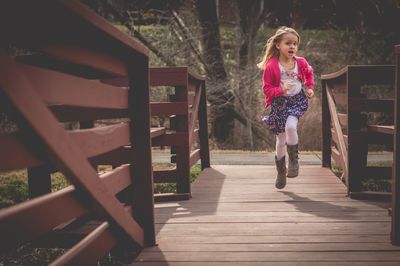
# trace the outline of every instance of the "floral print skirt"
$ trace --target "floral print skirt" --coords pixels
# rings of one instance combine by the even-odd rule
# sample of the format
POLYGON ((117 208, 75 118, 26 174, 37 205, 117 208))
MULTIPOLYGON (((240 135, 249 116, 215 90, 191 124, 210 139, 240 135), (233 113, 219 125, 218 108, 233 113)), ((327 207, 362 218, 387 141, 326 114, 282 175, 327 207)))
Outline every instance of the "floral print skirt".
POLYGON ((303 90, 302 89, 299 93, 293 96, 280 96, 273 99, 271 106, 271 112, 267 115, 262 117, 262 121, 264 122, 269 129, 277 135, 285 131, 285 127, 286 121, 289 115, 299 118, 304 115, 308 108, 308 99, 303 90))

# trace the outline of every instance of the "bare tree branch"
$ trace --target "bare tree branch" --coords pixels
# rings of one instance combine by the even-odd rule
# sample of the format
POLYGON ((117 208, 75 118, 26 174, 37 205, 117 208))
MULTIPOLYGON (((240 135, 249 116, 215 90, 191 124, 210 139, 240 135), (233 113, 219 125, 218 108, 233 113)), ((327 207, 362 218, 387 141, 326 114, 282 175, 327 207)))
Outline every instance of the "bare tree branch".
POLYGON ((174 60, 171 57, 167 56, 158 49, 153 44, 153 43, 146 38, 138 31, 134 28, 133 18, 132 17, 129 11, 122 12, 115 7, 117 6, 107 1, 105 1, 106 6, 108 11, 110 11, 115 19, 124 26, 128 29, 130 35, 135 37, 144 45, 158 57, 168 66, 175 66, 176 64, 174 60))
MULTIPOLYGON (((174 60, 170 57, 165 55, 158 49, 138 31, 132 27, 130 30, 137 39, 143 44, 151 51, 156 55, 168 66, 175 66, 176 64, 174 60)), ((127 28, 127 25, 123 25, 126 26, 127 28)))
POLYGON ((173 17, 176 24, 177 24, 180 31, 183 36, 183 40, 187 42, 192 51, 201 64, 202 64, 207 72, 209 72, 209 70, 199 50, 195 45, 193 41, 195 39, 191 35, 189 30, 186 26, 183 20, 175 10, 170 9, 171 14, 173 17))

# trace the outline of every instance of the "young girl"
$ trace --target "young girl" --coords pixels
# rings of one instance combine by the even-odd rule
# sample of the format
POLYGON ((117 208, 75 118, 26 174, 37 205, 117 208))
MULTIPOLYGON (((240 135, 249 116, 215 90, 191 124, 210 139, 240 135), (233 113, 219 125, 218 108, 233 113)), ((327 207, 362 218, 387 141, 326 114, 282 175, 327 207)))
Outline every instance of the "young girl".
POLYGON ((314 97, 314 80, 313 69, 304 58, 296 56, 297 49, 300 43, 300 36, 294 29, 287 27, 280 27, 272 37, 268 39, 264 56, 262 61, 257 65, 264 70, 263 77, 263 89, 265 96, 266 107, 271 106, 271 112, 266 116, 262 118, 268 128, 276 134, 276 152, 275 161, 278 173, 275 184, 276 188, 281 189, 285 187, 286 183, 286 177, 294 177, 298 176, 299 167, 298 160, 298 143, 297 124, 299 119, 305 112, 308 108, 308 98, 314 97), (287 173, 285 160, 286 146, 289 157, 289 163, 287 173))

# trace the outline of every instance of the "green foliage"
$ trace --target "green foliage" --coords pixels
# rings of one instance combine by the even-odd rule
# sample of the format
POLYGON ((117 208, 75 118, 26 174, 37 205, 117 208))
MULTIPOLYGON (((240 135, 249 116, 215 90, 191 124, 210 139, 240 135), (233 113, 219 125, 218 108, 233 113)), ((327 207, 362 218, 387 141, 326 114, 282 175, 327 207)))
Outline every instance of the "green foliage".
POLYGON ((363 180, 362 182, 362 186, 364 191, 384 192, 391 192, 391 187, 392 183, 390 179, 374 179, 370 178, 372 179, 363 180))
POLYGON ((20 247, 14 251, 3 254, 0 255, 0 265, 14 266, 27 265, 34 266, 47 265, 65 252, 65 249, 58 249, 52 248, 54 249, 44 248, 34 248, 29 244, 20 247))
POLYGON ((52 182, 51 180, 52 192, 54 192, 60 190, 70 185, 70 182, 66 179, 62 173, 58 172, 51 175, 52 182))
MULTIPOLYGON (((159 184, 154 184, 154 193, 158 194, 159 193, 172 193, 176 192, 176 184, 174 183, 157 183, 159 184)), ((197 177, 201 172, 201 166, 199 165, 195 165, 191 168, 190 173, 190 183, 192 183, 197 177)))
POLYGON ((23 201, 28 199, 28 189, 27 176, 26 171, 15 171, 9 172, 0 173, 0 208, 4 208, 23 201))
MULTIPOLYGON (((28 199, 29 195, 28 189, 28 185, 27 170, 19 170, 21 171, 0 172, 0 208, 6 207, 22 202, 28 199)), ((53 192, 64 188, 70 184, 66 178, 59 172, 58 172, 51 175, 52 182, 52 190, 53 192)))
MULTIPOLYGON (((392 182, 391 179, 388 179, 381 177, 378 176, 374 178, 362 179, 361 182, 362 190, 364 191, 385 192, 391 192, 391 186, 392 182)), ((342 167, 338 164, 332 163, 332 168, 331 168, 334 174, 338 177, 342 177, 343 171, 342 167)), ((391 166, 392 162, 390 161, 379 161, 377 162, 370 162, 369 161, 368 166, 374 166, 378 167, 391 166)))

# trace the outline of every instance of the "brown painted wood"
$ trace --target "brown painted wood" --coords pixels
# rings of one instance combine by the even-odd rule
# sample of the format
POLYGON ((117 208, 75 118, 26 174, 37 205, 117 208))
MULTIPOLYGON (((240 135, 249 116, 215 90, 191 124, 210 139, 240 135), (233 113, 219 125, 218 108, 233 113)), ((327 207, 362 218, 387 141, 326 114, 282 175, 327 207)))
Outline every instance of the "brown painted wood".
POLYGON ((176 173, 176 169, 169 169, 167 170, 157 170, 153 171, 154 178, 154 182, 157 183, 176 183, 176 178, 177 180, 176 173))
POLYGON ((348 161, 348 151, 343 139, 343 134, 339 121, 337 117, 336 110, 333 99, 331 95, 331 91, 327 87, 327 100, 329 108, 331 115, 332 123, 338 138, 339 145, 338 146, 338 151, 340 152, 341 160, 343 163, 342 168, 343 166, 343 170, 345 177, 347 186, 349 183, 348 175, 349 176, 347 161, 348 161))
POLYGON ((199 105, 199 115, 198 113, 199 121, 199 136, 200 146, 201 164, 201 168, 203 169, 208 168, 210 167, 210 163, 209 140, 208 126, 207 109, 206 86, 205 80, 204 82, 203 80, 201 87, 202 85, 201 93, 201 97, 199 105))
POLYGON ((120 109, 127 109, 128 105, 128 93, 126 89, 111 86, 91 80, 91 81, 78 77, 76 77, 62 73, 30 66, 18 65, 18 68, 29 81, 44 101, 50 104, 60 104, 72 106, 77 106, 97 108, 120 109))
POLYGON ((37 158, 28 150, 24 146, 21 142, 18 136, 19 135, 15 133, 11 134, 6 134, 2 133, 4 134, 0 134, 0 145, 3 149, 0 149, 0 160, 1 162, 0 167, 0 171, 6 171, 27 168, 42 165, 43 161, 37 158), (11 153, 8 151, 13 151, 11 153))
POLYGON ((364 111, 365 112, 384 112, 393 113, 394 100, 390 99, 373 99, 353 98, 349 98, 348 101, 349 106, 351 106, 351 111, 356 112, 364 111))
POLYGON ((338 118, 341 125, 343 126, 347 126, 348 124, 348 119, 347 114, 337 113, 338 118))
MULTIPOLYGON (((37 199, 25 202, 13 208, 0 210, 0 220, 1 224, 0 228, 2 236, 1 241, 1 249, 7 248, 11 248, 24 241, 31 240, 51 230, 62 223, 67 222, 74 218, 79 217, 87 213, 91 204, 91 200, 71 186, 54 193, 48 194, 37 199), (28 228, 23 222, 30 220, 30 225, 28 228), (60 206, 63 206, 61 213, 59 210, 60 206), (87 202, 82 205, 81 201, 87 202), (44 215, 48 218, 43 220, 44 215), (57 215, 52 214, 57 213, 57 215)), ((117 168, 111 172, 101 175, 100 179, 111 193, 115 194, 121 191, 131 185, 130 172, 130 167, 127 165, 122 167, 117 168)))
POLYGON ((400 261, 400 248, 390 245, 389 237, 390 231, 390 217, 386 216, 388 203, 381 202, 352 200, 345 196, 346 188, 329 170, 318 166, 300 166, 300 177, 288 180, 287 186, 281 190, 276 190, 274 186, 276 171, 273 166, 231 166, 215 166, 204 170, 192 185, 192 197, 190 201, 180 201, 155 204, 156 222, 158 246, 146 249, 136 259, 135 264, 168 265, 327 265, 374 265, 378 260, 380 264, 397 265, 400 261), (310 186, 307 180, 321 180, 313 186, 314 191, 321 191, 334 188, 341 192, 335 197, 320 193, 318 198, 311 193, 304 193, 304 189, 310 186))
MULTIPOLYGON (((336 104, 341 105, 346 105, 348 104, 348 100, 347 91, 342 91, 336 92, 336 90, 333 94, 334 100, 336 104)), ((334 88, 336 87, 336 83, 333 87, 334 88)))
MULTIPOLYGON (((119 164, 130 162, 128 156, 121 147, 129 143, 128 135, 129 131, 128 125, 120 124, 118 125, 105 126, 83 131, 71 131, 67 133, 82 149, 85 155, 93 159, 96 164, 107 164, 107 159, 110 162, 120 162, 119 164)), ((21 134, 15 133, 7 135, 4 134, 0 135, 0 143, 5 149, 0 151, 0 158, 4 158, 0 166, 0 170, 12 170, 39 166, 46 163, 45 159, 40 160, 31 152, 21 144, 20 139, 22 138, 21 134), (11 155, 6 151, 13 150, 11 155)), ((162 133, 157 131, 157 134, 162 133)))
POLYGON ((357 85, 362 85, 366 84, 370 85, 389 84, 394 84, 395 72, 395 65, 359 65, 355 66, 348 66, 349 77, 354 77, 357 81, 357 85))
POLYGON ((151 116, 168 115, 187 115, 188 113, 188 107, 187 102, 152 102, 151 105, 151 116))
POLYGON ((150 81, 150 86, 187 86, 188 84, 188 68, 186 67, 169 67, 167 68, 151 68, 149 69, 150 81))
POLYGON ((129 146, 123 146, 109 152, 99 155, 93 157, 88 160, 94 165, 111 165, 116 166, 124 164, 128 164, 131 163, 131 147, 129 146))
POLYGON ((130 144, 129 135, 129 124, 124 123, 117 124, 108 126, 92 128, 92 129, 79 130, 68 132, 68 135, 79 145, 83 152, 87 157, 91 157, 111 151, 122 146, 130 144))
MULTIPOLYGON (((190 154, 191 146, 189 142, 180 145, 174 145, 170 152, 175 151, 175 157, 177 176, 176 191, 178 194, 185 193, 190 193, 191 189, 189 177, 190 173, 190 154)), ((189 136, 189 140, 190 142, 190 127, 189 123, 190 121, 188 115, 177 115, 174 119, 173 125, 175 130, 178 132, 187 132, 189 136)), ((178 101, 182 101, 186 103, 186 110, 188 110, 188 106, 187 102, 188 94, 187 85, 185 86, 175 86, 175 91, 174 100, 178 101)))
POLYGON ((58 121, 63 122, 89 120, 105 119, 122 118, 126 118, 128 113, 126 109, 112 109, 92 108, 71 106, 59 105, 50 105, 49 108, 56 117, 58 121))
POLYGON ((201 97, 202 93, 202 88, 201 84, 197 87, 196 88, 196 92, 194 101, 191 114, 190 117, 189 125, 188 131, 189 129, 189 144, 190 148, 193 143, 193 133, 195 129, 196 123, 198 119, 198 113, 200 102, 201 97))
POLYGON ((28 188, 29 198, 32 198, 40 196, 49 193, 51 193, 51 167, 47 165, 43 165, 35 167, 31 168, 28 168, 27 172, 28 174, 28 188))
POLYGON ((199 142, 200 141, 199 134, 199 130, 200 129, 196 128, 193 133, 193 142, 199 142))
POLYGON ((153 246, 156 242, 155 238, 154 219, 153 177, 152 168, 151 141, 150 130, 151 126, 150 122, 151 114, 150 110, 149 75, 148 58, 140 60, 136 60, 129 65, 129 117, 131 121, 130 135, 132 148, 132 158, 134 162, 131 166, 132 188, 132 194, 131 198, 134 206, 134 215, 135 219, 144 231, 144 246, 153 246))
POLYGON ((355 199, 364 200, 368 200, 381 201, 390 202, 392 197, 391 193, 387 192, 382 192, 366 191, 363 191, 359 192, 351 192, 350 194, 350 198, 355 199))
POLYGON ((189 134, 186 132, 177 132, 169 131, 164 134, 154 138, 152 141, 152 145, 155 146, 164 146, 179 145, 184 144, 189 142, 189 134))
POLYGON ((394 138, 393 163, 392 186, 392 216, 391 237, 392 243, 396 245, 400 245, 400 148, 398 147, 400 142, 400 83, 400 49, 399 45, 395 45, 396 57, 396 65, 395 98, 395 110, 394 114, 395 128, 394 138))
POLYGON ((0 210, 0 228, 2 237, 0 240, 0 246, 1 250, 10 249, 22 243, 33 239, 51 230, 60 224, 87 213, 87 208, 78 202, 84 198, 71 187, 20 204, 12 208, 4 209, 0 210), (30 221, 30 226, 26 226, 25 221, 30 221), (63 206, 63 211, 60 213, 60 206, 63 206), (44 215, 49 217, 47 219, 43 219, 44 215), (57 213, 57 215, 52 214, 57 213))
POLYGON ((332 147, 331 152, 333 153, 331 154, 333 159, 334 159, 335 163, 339 165, 344 169, 345 162, 343 162, 343 159, 340 153, 336 148, 332 147))
MULTIPOLYGON (((207 126, 207 116, 205 92, 205 78, 197 74, 186 67, 170 67, 166 68, 150 68, 150 86, 175 86, 175 94, 168 96, 170 103, 152 103, 151 112, 152 116, 163 115, 170 115, 170 131, 152 140, 152 146, 171 146, 171 162, 176 164, 176 169, 168 171, 155 171, 155 182, 177 182, 177 195, 184 195, 190 193, 190 184, 189 180, 191 161, 190 152, 193 140, 197 138, 197 133, 202 132, 202 138, 199 137, 201 150, 200 153, 204 167, 209 167, 208 133, 207 126), (196 130, 197 120, 200 128, 196 130), (171 174, 177 174, 173 177, 171 174)), ((104 81, 111 84, 121 85, 124 81, 118 78, 114 78, 104 81)), ((199 159, 192 157, 192 161, 199 159)), ((168 196, 164 199, 172 198, 168 196)))
MULTIPOLYGON (((154 244, 153 197, 150 138, 163 134, 166 130, 150 130, 150 110, 148 98, 148 50, 114 27, 104 19, 76 0, 56 1, 45 0, 38 3, 24 3, 24 9, 20 9, 22 1, 4 1, 0 5, 0 42, 2 47, 14 46, 43 54, 46 60, 31 57, 27 60, 21 59, 17 64, 4 50, 0 50, 0 67, 6 69, 0 75, 1 100, 16 118, 22 135, 16 143, 26 144, 28 158, 19 161, 18 166, 32 155, 44 166, 50 161, 52 169, 60 169, 76 188, 58 198, 51 194, 45 195, 0 212, 1 230, 5 230, 7 222, 11 241, 3 237, 8 235, 2 232, 2 247, 5 241, 8 246, 29 240, 82 215, 89 209, 106 220, 101 226, 55 261, 54 265, 78 265, 94 264, 116 244, 135 247, 154 244), (93 128, 95 119, 122 117, 130 117, 135 126, 117 126, 93 128), (125 161, 136 163, 122 166, 101 177, 96 172, 94 162, 107 161, 125 161), (117 76, 129 77, 129 90, 113 87, 94 80, 89 81, 84 78, 108 78, 117 76), (132 217, 132 211, 125 209, 113 194, 127 187, 134 188, 127 203, 135 205, 134 212, 140 227, 132 217), (81 131, 65 132, 59 121, 78 121, 81 125, 81 131), (64 215, 54 211, 54 202, 63 207, 64 215), (32 216, 25 216, 33 209, 37 211, 32 216), (31 221, 30 227, 25 226, 22 221, 31 221), (44 103, 50 103, 53 114, 44 103), (17 233, 18 226, 27 228, 17 233), (77 193, 77 199, 70 196, 77 193), (133 148, 125 148, 130 143, 133 148), (5 25, 13 25, 12 29, 5 25)), ((38 179, 32 176, 31 181, 38 179)))
MULTIPOLYGON (((109 56, 90 50, 79 48, 81 47, 67 46, 62 43, 56 43, 51 45, 43 44, 35 44, 31 47, 34 49, 45 53, 57 60, 61 60, 68 63, 86 67, 90 70, 106 74, 101 75, 126 76, 127 72, 126 65, 121 61, 109 56)), ((62 65, 57 65, 52 67, 52 68, 56 66, 57 70, 61 70, 68 73, 68 68, 62 67, 62 65)))
MULTIPOLYGON (((22 64, 40 67, 40 68, 49 69, 84 78, 91 79, 101 79, 116 75, 112 70, 112 74, 96 69, 96 65, 91 64, 87 65, 87 61, 83 63, 86 65, 66 61, 52 57, 48 55, 40 54, 34 54, 30 55, 21 55, 15 57, 16 61, 22 64)), ((98 62, 101 64, 107 64, 104 62, 98 62)))
POLYGON ((178 201, 182 201, 189 200, 191 197, 190 193, 164 193, 160 194, 155 194, 154 196, 155 202, 163 202, 178 201))
POLYGON ((94 265, 116 244, 118 240, 113 233, 110 232, 110 227, 108 222, 104 222, 92 232, 76 245, 58 258, 49 265, 55 266, 58 265, 94 265))
POLYGON ((31 85, 18 70, 14 61, 7 56, 4 50, 0 50, 0 65, 8 71, 2 71, 0 75, 0 86, 9 99, 11 103, 15 105, 24 121, 21 121, 22 125, 32 129, 46 145, 52 155, 51 161, 62 170, 65 175, 69 178, 74 185, 83 189, 91 196, 101 209, 133 239, 141 245, 143 242, 143 232, 133 219, 125 212, 120 204, 114 196, 109 193, 107 189, 101 182, 97 182, 98 176, 83 154, 78 146, 71 140, 63 129, 59 125, 55 118, 44 105, 40 98, 31 85), (58 140, 63 139, 63 141, 58 140))
POLYGON ((322 138, 322 166, 331 168, 331 146, 332 146, 331 142, 332 138, 331 127, 331 115, 329 111, 328 101, 327 94, 327 82, 324 80, 322 80, 322 134, 325 138, 322 138))
POLYGON ((395 128, 393 124, 392 126, 386 125, 388 126, 382 125, 368 125, 367 127, 368 131, 370 131, 380 133, 392 135, 394 135, 395 128))
POLYGON ((1 25, 14 25, 12 29, 4 26, 0 28, 2 34, 3 40, 7 40, 17 45, 27 46, 37 43, 62 43, 66 46, 74 46, 87 47, 102 54, 121 59, 122 61, 127 62, 138 57, 147 57, 149 51, 145 47, 132 39, 122 32, 118 30, 105 19, 99 16, 94 12, 76 0, 60 1, 50 1, 46 0, 39 3, 27 3, 26 8, 21 10, 19 1, 7 1, 1 4, 1 25), (54 31, 55 27, 59 30, 54 31))
POLYGON ((160 136, 164 136, 162 135, 166 134, 166 129, 164 127, 160 127, 158 128, 151 128, 150 134, 150 138, 155 138, 160 136))
POLYGON ((385 179, 390 179, 392 175, 392 167, 388 167, 378 166, 376 167, 368 166, 364 168, 362 174, 364 178, 368 178, 385 179))
POLYGON ((200 149, 195 149, 197 150, 192 151, 190 155, 190 167, 191 167, 197 163, 201 158, 200 151, 200 149))

